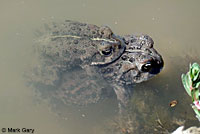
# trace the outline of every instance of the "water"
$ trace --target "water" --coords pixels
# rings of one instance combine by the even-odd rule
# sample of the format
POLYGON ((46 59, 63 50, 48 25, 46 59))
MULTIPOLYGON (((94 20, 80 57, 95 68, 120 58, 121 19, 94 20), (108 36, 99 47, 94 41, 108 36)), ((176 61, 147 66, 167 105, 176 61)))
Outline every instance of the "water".
MULTIPOLYGON (((89 107, 73 108, 67 108, 57 104, 57 111, 51 110, 51 102, 37 101, 34 92, 25 85, 23 74, 27 67, 36 60, 31 47, 34 42, 34 31, 42 26, 45 22, 62 21, 69 19, 99 25, 109 25, 115 33, 122 35, 136 33, 145 33, 150 35, 155 41, 155 47, 163 56, 165 63, 163 71, 157 76, 151 80, 142 84, 129 88, 134 88, 135 92, 133 99, 133 109, 132 114, 144 110, 144 114, 138 115, 141 119, 150 117, 145 115, 152 112, 146 111, 149 105, 151 110, 157 114, 168 130, 173 130, 175 126, 170 126, 170 121, 174 118, 186 119, 186 126, 194 125, 199 126, 199 124, 194 117, 194 114, 189 105, 192 102, 185 92, 181 83, 180 75, 188 71, 188 67, 189 63, 195 61, 200 62, 198 50, 200 49, 200 33, 199 26, 200 20, 199 7, 200 1, 196 0, 191 1, 185 0, 179 1, 175 0, 171 1, 151 0, 146 1, 132 0, 123 1, 117 0, 112 0, 108 1, 104 0, 99 1, 79 0, 74 1, 72 0, 48 0, 50 1, 42 0, 35 1, 33 0, 0 0, 0 15, 1 19, 0 24, 0 76, 0 128, 24 128, 22 127, 35 129, 35 133, 42 134, 47 133, 52 134, 56 133, 79 134, 100 134, 104 133, 103 129, 105 120, 111 119, 117 112, 117 102, 115 97, 111 97, 98 104, 89 107), (174 109, 169 108, 169 102, 175 99, 178 100, 178 104, 174 109), (138 108, 136 104, 137 100, 146 107, 142 109, 134 109, 134 107, 138 108), (151 106, 158 106, 156 108, 151 106)), ((147 123, 149 126, 157 124, 153 120, 151 125, 147 123)), ((152 120, 156 119, 153 115, 152 120)))

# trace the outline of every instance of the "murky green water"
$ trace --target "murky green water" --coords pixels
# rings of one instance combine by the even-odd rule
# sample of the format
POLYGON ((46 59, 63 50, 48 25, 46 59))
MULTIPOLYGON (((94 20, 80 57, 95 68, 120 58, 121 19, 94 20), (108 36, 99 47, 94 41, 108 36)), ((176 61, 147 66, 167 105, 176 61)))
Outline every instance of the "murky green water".
POLYGON ((61 21, 68 19, 99 25, 107 25, 111 27, 115 33, 120 35, 136 33, 144 33, 148 34, 154 39, 155 47, 164 58, 165 64, 163 71, 157 76, 151 80, 133 87, 135 92, 133 96, 130 113, 137 116, 137 120, 144 120, 143 125, 138 127, 140 129, 145 129, 145 124, 148 126, 156 126, 156 119, 158 116, 166 128, 171 131, 176 127, 170 122, 177 119, 185 120, 185 126, 199 125, 190 106, 191 101, 184 90, 181 81, 180 76, 188 70, 188 66, 190 62, 196 61, 200 63, 199 53, 200 47, 200 30, 199 26, 200 22, 200 1, 196 0, 184 0, 180 1, 176 0, 150 0, 146 1, 142 0, 128 0, 124 1, 120 0, 101 0, 97 1, 87 0, 36 0, 1 0, 0 3, 0 94, 0 128, 30 128, 35 129, 35 133, 39 134, 43 134, 47 133, 52 134, 58 133, 63 134, 100 134, 104 133, 105 120, 111 120, 117 113, 117 101, 115 96, 109 98, 95 105, 76 108, 64 107, 60 104, 56 104, 57 110, 50 109, 52 103, 37 99, 34 92, 26 86, 23 74, 27 67, 36 60, 31 46, 34 44, 34 31, 40 27, 46 22, 61 21), (174 108, 169 108, 169 102, 173 100, 178 100, 178 105, 174 108))

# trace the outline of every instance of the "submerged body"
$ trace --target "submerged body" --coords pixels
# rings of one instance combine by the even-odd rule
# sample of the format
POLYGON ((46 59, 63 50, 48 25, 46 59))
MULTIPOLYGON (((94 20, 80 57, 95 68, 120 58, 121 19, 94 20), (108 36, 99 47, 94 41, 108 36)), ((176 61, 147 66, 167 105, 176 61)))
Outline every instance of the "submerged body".
POLYGON ((94 25, 72 21, 66 21, 59 24, 46 25, 45 30, 41 32, 40 38, 36 46, 38 55, 41 60, 40 66, 34 67, 30 82, 40 88, 48 88, 53 90, 49 90, 54 97, 61 100, 66 104, 73 104, 86 105, 91 103, 95 103, 100 99, 102 94, 109 89, 113 88, 117 96, 117 98, 122 104, 126 105, 131 94, 124 87, 129 84, 138 83, 149 79, 160 72, 163 66, 163 62, 162 57, 153 47, 154 42, 148 35, 131 35, 121 36, 115 35, 109 27, 99 27, 94 25))

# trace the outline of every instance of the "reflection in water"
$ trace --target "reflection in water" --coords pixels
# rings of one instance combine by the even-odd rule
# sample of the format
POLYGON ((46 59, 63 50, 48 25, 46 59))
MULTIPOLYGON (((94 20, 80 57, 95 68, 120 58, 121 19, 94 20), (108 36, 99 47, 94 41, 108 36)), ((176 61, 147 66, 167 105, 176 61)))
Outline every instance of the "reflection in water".
MULTIPOLYGON (((138 128, 140 131, 145 123, 148 126, 157 125, 154 121, 159 117, 164 127, 171 130, 177 126, 171 126, 172 121, 180 124, 185 121, 186 127, 192 125, 199 125, 195 119, 193 111, 189 105, 191 101, 183 88, 181 81, 180 76, 188 70, 188 66, 190 62, 196 61, 200 63, 199 55, 197 51, 199 48, 199 37, 200 33, 198 28, 200 20, 199 11, 199 1, 189 1, 185 0, 181 1, 168 1, 150 0, 147 2, 137 0, 133 1, 93 1, 84 0, 72 1, 57 0, 59 1, 48 0, 48 4, 45 0, 35 1, 27 1, 17 0, 15 1, 1 1, 0 16, 1 16, 0 35, 0 64, 1 68, 0 87, 1 96, 0 107, 0 126, 11 127, 15 128, 20 127, 35 128, 37 133, 67 133, 71 134, 94 133, 100 134, 105 133, 102 129, 106 120, 112 119, 113 113, 117 115, 117 105, 116 98, 112 97, 92 106, 78 108, 76 107, 66 107, 59 103, 41 100, 37 101, 33 91, 24 85, 23 73, 29 65, 37 63, 32 51, 31 47, 34 41, 33 32, 46 22, 58 21, 66 19, 71 19, 99 25, 107 24, 112 28, 114 32, 121 34, 128 34, 138 32, 145 33, 151 35, 155 42, 155 46, 162 55, 165 62, 164 70, 156 77, 149 81, 129 88, 133 88, 134 92, 129 113, 132 113, 133 117, 137 116, 138 128), (175 99, 179 101, 175 108, 169 108, 169 102, 175 99), (55 104, 57 110, 48 108, 55 104)), ((145 127, 147 131, 152 131, 145 127)))

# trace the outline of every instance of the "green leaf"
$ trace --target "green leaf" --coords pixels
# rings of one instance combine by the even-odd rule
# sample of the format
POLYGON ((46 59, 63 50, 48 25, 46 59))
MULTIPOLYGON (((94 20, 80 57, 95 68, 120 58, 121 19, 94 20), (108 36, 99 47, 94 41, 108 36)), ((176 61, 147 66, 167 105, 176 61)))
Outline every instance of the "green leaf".
POLYGON ((194 91, 193 89, 191 93, 192 99, 193 102, 196 100, 199 100, 199 90, 198 89, 194 89, 194 91), (195 99, 195 98, 196 98, 197 99, 195 99))
POLYGON ((200 117, 200 111, 195 107, 197 106, 192 106, 193 109, 197 116, 200 117))
POLYGON ((200 82, 200 80, 198 83, 197 81, 195 88, 199 88, 200 82))
POLYGON ((189 96, 191 96, 191 91, 190 86, 191 88, 191 83, 188 77, 190 76, 188 75, 182 74, 181 79, 182 77, 182 82, 183 84, 185 89, 189 96))
MULTIPOLYGON (((182 74, 181 79, 182 77, 182 82, 186 91, 187 92, 189 96, 191 96, 193 103, 195 102, 193 101, 198 101, 199 103, 199 94, 200 92, 198 88, 199 88, 200 84, 200 67, 197 63, 193 63, 192 65, 190 64, 189 72, 185 73, 187 74, 182 74)), ((199 111, 195 105, 192 105, 192 107, 195 113, 196 113, 196 116, 199 120, 200 118, 200 109, 199 111)))
POLYGON ((192 67, 191 65, 190 68, 190 76, 193 82, 197 80, 198 80, 200 72, 200 67, 197 63, 193 63, 192 67))

